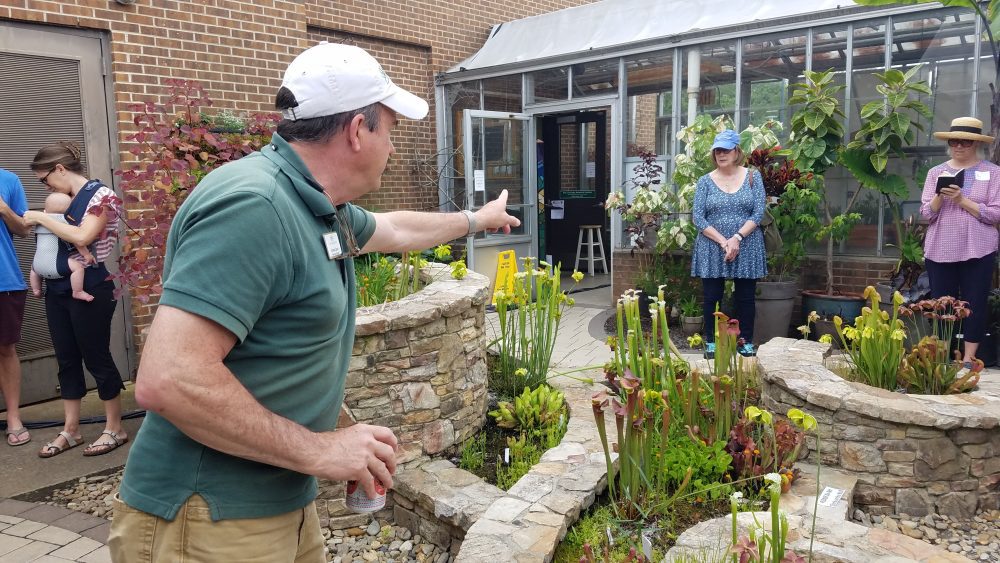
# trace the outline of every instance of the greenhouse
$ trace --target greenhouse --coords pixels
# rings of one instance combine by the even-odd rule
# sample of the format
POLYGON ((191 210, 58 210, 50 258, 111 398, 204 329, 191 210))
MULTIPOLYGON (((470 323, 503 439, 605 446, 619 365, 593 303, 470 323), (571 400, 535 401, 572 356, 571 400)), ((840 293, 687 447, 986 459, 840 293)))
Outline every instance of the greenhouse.
MULTIPOLYGON (((853 176, 838 166, 826 172, 827 197, 835 212, 854 198, 852 210, 860 214, 860 223, 835 247, 838 265, 853 256, 893 261, 897 232, 891 228, 892 204, 903 218, 916 212, 926 169, 944 160, 946 146, 930 136, 957 116, 974 115, 988 123, 992 54, 981 23, 970 10, 933 4, 875 9, 829 0, 746 2, 737 11, 731 2, 711 0, 704 2, 627 0, 592 4, 496 25, 479 51, 436 79, 441 204, 475 209, 507 187, 512 208, 525 221, 515 238, 481 234, 469 243, 471 268, 493 277, 499 251, 514 249, 518 256, 535 255, 601 275, 603 267, 635 270, 629 264, 634 238, 626 234, 619 215, 605 213, 604 204, 610 193, 623 190, 628 200, 643 153, 655 153, 655 163, 663 167, 660 183, 672 190, 677 155, 684 155, 685 144, 678 136, 701 115, 730 117, 737 131, 773 120, 783 124, 777 138, 786 142, 795 108, 788 103, 793 90, 809 71, 832 71, 832 82, 844 88, 838 94, 847 144, 859 127, 863 106, 882 97, 876 73, 920 67, 913 79, 924 82, 933 94, 919 96, 934 116, 914 118, 922 128, 904 156, 890 159, 888 170, 905 178, 909 196, 888 203, 874 191, 861 189, 853 176)), ((856 279, 851 287, 861 288, 870 280, 856 279)))

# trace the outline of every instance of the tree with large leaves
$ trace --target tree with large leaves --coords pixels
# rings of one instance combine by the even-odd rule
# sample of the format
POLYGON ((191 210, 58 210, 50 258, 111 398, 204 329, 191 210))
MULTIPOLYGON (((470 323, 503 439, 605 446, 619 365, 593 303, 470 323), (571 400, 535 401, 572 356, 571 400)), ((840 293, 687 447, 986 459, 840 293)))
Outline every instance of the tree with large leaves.
POLYGON ((985 12, 982 4, 974 0, 853 0, 857 4, 867 6, 888 6, 911 5, 930 3, 938 3, 948 7, 955 7, 966 8, 973 11, 982 21, 984 30, 988 37, 994 64, 995 76, 990 85, 992 95, 990 123, 991 130, 989 134, 995 138, 990 149, 990 161, 1000 164, 1000 104, 1000 55, 1000 46, 995 38, 1000 34, 1000 0, 990 0, 986 3, 985 12))

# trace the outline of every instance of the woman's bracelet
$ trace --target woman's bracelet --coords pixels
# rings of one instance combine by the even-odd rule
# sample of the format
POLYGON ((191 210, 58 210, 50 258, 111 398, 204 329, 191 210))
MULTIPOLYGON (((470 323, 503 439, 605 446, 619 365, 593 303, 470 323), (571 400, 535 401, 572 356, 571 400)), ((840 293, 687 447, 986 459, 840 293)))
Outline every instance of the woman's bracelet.
POLYGON ((740 242, 742 242, 744 239, 743 235, 742 235, 738 232, 736 232, 733 236, 740 242))

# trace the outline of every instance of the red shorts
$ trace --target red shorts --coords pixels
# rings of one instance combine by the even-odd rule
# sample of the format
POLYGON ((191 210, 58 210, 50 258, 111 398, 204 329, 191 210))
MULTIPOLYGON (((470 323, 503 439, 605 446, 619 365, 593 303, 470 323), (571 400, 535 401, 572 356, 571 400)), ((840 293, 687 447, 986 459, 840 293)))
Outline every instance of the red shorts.
POLYGON ((6 345, 17 344, 20 340, 22 323, 24 314, 26 299, 26 290, 21 290, 17 291, 0 291, 0 345, 6 345))

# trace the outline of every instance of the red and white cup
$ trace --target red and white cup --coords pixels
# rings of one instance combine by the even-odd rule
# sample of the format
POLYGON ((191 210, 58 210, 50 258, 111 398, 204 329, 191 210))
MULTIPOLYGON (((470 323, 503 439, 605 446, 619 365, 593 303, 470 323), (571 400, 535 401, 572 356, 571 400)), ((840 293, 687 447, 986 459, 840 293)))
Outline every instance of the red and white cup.
POLYGON ((347 508, 356 513, 369 513, 378 511, 385 507, 386 501, 386 488, 377 478, 374 483, 376 491, 376 495, 373 499, 368 497, 363 487, 356 481, 348 481, 346 492, 346 504, 347 508))

